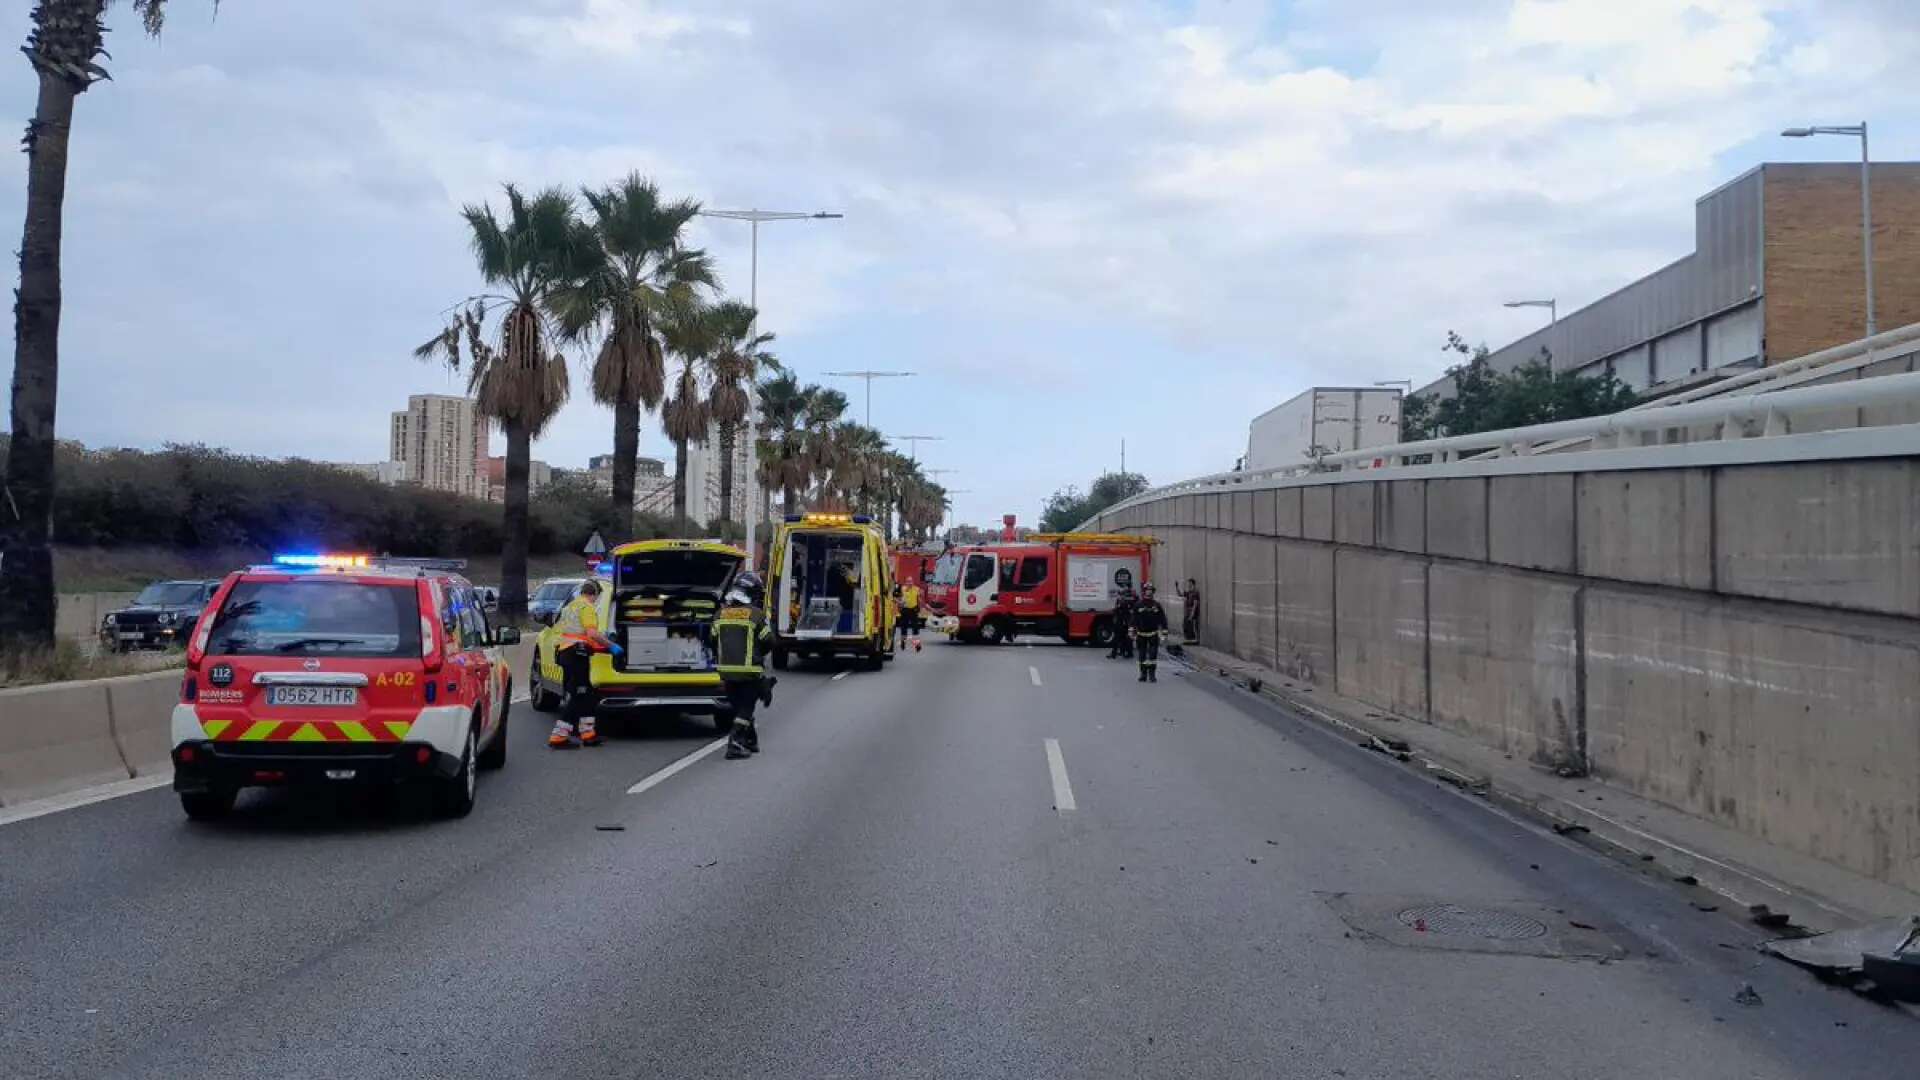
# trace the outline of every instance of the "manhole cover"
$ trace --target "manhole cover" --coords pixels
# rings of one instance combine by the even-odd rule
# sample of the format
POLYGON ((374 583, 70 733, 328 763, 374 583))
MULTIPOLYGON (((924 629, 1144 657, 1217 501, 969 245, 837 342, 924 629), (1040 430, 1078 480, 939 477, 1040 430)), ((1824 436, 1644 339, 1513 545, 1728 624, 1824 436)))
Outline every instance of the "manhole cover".
POLYGON ((1399 923, 1416 931, 1438 934, 1507 941, 1526 940, 1543 936, 1548 928, 1541 922, 1514 912, 1444 903, 1418 905, 1401 910, 1397 916, 1399 923))

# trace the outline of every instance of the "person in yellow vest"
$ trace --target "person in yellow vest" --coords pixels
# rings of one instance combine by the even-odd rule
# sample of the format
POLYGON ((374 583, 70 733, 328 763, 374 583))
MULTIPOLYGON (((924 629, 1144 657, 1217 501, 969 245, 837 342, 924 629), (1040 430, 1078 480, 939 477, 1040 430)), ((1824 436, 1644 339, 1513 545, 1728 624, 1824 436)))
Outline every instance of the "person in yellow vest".
POLYGON ((554 655, 563 675, 563 707, 550 735, 548 745, 555 750, 581 746, 596 747, 604 742, 595 730, 595 719, 591 714, 593 693, 590 678, 590 663, 593 653, 613 650, 613 645, 602 632, 597 606, 602 584, 596 579, 590 578, 583 583, 575 597, 560 611, 553 624, 561 636, 554 655))
POLYGON ((897 626, 903 644, 910 642, 916 652, 921 650, 920 625, 921 589, 917 583, 910 580, 898 587, 899 607, 897 626))

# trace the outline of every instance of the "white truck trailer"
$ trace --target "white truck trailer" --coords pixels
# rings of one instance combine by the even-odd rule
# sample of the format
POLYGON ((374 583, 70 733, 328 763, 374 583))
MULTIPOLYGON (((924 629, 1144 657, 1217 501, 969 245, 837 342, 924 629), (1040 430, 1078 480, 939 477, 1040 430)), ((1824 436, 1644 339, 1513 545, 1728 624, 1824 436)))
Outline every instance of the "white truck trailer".
POLYGON ((1401 389, 1368 387, 1318 387, 1306 391, 1255 418, 1251 423, 1245 468, 1249 471, 1310 464, 1321 455, 1394 444, 1401 441, 1401 389))

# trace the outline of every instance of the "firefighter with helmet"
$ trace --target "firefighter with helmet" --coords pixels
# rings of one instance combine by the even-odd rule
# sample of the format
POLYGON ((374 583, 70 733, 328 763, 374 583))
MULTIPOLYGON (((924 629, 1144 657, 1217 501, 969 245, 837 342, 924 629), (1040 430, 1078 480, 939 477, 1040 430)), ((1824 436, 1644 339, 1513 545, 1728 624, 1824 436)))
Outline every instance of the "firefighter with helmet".
POLYGON ((1161 641, 1168 628, 1167 614, 1155 597, 1155 586, 1150 582, 1143 584, 1140 598, 1132 609, 1132 630, 1139 659, 1139 682, 1157 682, 1157 658, 1161 641))
POLYGON ((733 761, 751 756, 759 751, 755 716, 758 706, 771 704, 773 686, 777 680, 765 672, 762 663, 771 634, 763 608, 764 585, 758 575, 751 570, 742 572, 733 583, 724 606, 713 624, 717 668, 721 676, 733 719, 724 756, 733 761))
POLYGON ((617 647, 602 633, 597 605, 602 586, 598 579, 588 578, 555 618, 554 625, 561 635, 554 657, 562 672, 564 699, 561 715, 556 720, 548 741, 550 749, 567 749, 577 746, 598 747, 604 742, 595 729, 595 720, 591 713, 593 706, 593 690, 590 677, 591 657, 596 652, 618 652, 617 647))
POLYGON ((1116 597, 1113 615, 1114 636, 1107 658, 1130 658, 1134 655, 1132 639, 1133 615, 1136 599, 1130 581, 1119 582, 1119 591, 1116 597))

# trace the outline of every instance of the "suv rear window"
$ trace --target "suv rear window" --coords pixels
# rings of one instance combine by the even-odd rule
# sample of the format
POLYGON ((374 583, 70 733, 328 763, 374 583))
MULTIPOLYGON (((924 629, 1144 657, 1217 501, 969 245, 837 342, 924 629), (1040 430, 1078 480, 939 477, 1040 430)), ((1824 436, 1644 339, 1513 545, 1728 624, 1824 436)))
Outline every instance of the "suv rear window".
POLYGON ((415 583, 369 584, 324 579, 285 581, 242 581, 235 585, 217 615, 208 640, 209 655, 252 655, 393 657, 420 655, 420 628, 415 583))

